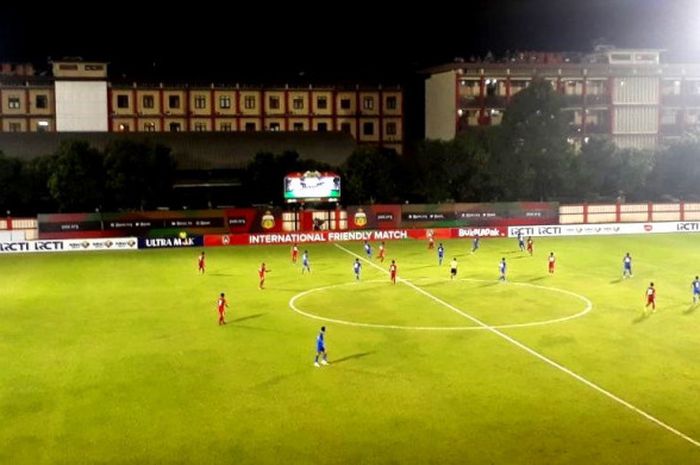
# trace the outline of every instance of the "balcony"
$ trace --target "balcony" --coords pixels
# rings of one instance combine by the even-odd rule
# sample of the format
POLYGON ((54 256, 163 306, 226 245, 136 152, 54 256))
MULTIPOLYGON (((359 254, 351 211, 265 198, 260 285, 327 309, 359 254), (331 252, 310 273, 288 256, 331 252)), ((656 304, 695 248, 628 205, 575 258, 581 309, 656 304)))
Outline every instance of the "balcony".
POLYGON ((561 96, 564 107, 578 107, 582 106, 583 102, 583 95, 568 94, 570 95, 563 95, 561 96))
POLYGON ((585 102, 587 106, 596 105, 607 105, 609 102, 609 96, 605 94, 587 94, 585 98, 585 102))
POLYGON ((660 124, 660 133, 665 136, 679 136, 683 134, 684 130, 683 126, 679 124, 660 124))
POLYGON ((606 123, 587 123, 584 131, 588 134, 604 134, 609 133, 609 125, 606 123))

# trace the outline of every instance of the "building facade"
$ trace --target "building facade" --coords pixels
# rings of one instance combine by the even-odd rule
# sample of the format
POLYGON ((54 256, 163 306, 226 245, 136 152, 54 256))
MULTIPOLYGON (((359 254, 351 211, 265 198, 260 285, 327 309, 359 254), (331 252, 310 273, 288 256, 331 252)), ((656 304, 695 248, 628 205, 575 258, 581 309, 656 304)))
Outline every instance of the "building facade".
POLYGON ((457 62, 429 69, 425 87, 425 136, 430 139, 450 139, 470 128, 500 124, 504 111, 517 93, 526 88, 535 79, 545 79, 564 99, 566 116, 569 122, 571 142, 578 145, 592 136, 606 135, 620 147, 653 148, 678 138, 687 131, 700 129, 700 63, 661 63, 659 50, 627 50, 604 47, 591 54, 541 53, 525 53, 496 62, 457 62))
POLYGON ((108 81, 107 64, 70 60, 52 62, 52 78, 29 75, 22 66, 22 75, 6 66, 0 76, 0 132, 46 131, 172 132, 293 131, 326 132, 340 131, 350 133, 359 144, 391 148, 402 154, 404 138, 403 93, 401 87, 345 88, 340 86, 318 87, 273 87, 238 85, 177 85, 138 83, 122 84, 108 81))

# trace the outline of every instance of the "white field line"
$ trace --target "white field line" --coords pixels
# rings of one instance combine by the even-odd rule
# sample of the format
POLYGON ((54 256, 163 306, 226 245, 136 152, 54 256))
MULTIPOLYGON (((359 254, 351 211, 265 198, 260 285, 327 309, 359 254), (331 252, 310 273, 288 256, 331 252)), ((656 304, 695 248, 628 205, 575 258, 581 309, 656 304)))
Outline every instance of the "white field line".
MULTIPOLYGON (((304 291, 292 297, 289 302, 290 308, 295 312, 311 319, 358 327, 413 331, 482 331, 488 329, 483 326, 474 325, 464 326, 411 326, 370 323, 363 323, 320 316, 302 310, 296 306, 297 300, 312 293, 335 288, 355 285, 356 281, 348 283, 343 283, 315 288, 304 291)), ((592 310, 592 302, 584 296, 566 290, 527 283, 510 283, 515 285, 557 292, 575 297, 583 301, 587 305, 583 310, 572 315, 554 319, 521 323, 493 325, 492 328, 502 329, 541 326, 564 322, 581 317, 592 310)), ((488 280, 464 278, 460 278, 459 281, 483 282, 489 282, 488 280)), ((385 283, 385 280, 368 280, 361 283, 385 283)))
MULTIPOLYGON (((466 313, 449 303, 431 294, 410 282, 405 280, 399 279, 399 281, 421 294, 457 313, 494 334, 562 372, 567 374, 582 383, 618 403, 640 415, 660 427, 683 439, 696 447, 700 448, 700 442, 694 439, 650 414, 642 410, 607 390, 549 358, 511 337, 498 329, 488 325, 480 320, 466 313)), ((362 260, 374 267, 388 274, 388 271, 359 255, 336 243, 335 246, 349 254, 362 260)))

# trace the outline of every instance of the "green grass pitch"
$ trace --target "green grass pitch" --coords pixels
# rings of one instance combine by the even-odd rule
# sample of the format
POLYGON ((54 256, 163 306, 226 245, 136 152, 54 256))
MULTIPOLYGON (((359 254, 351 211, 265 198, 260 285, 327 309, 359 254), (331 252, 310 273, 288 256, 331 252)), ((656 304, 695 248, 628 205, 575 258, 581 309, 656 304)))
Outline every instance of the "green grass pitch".
MULTIPOLYGON (((0 256, 0 464, 467 464, 700 464, 700 382, 700 305, 693 307, 690 283, 700 271, 699 235, 658 235, 639 237, 536 238, 534 257, 518 251, 516 239, 484 239, 477 254, 469 254, 471 240, 445 241, 446 257, 442 267, 423 241, 387 242, 387 259, 396 258, 402 282, 392 286, 385 271, 364 262, 360 283, 352 274, 353 255, 334 245, 308 245, 313 273, 302 276, 300 264, 292 265, 288 246, 207 248, 207 274, 197 275, 196 249, 0 256), (314 368, 315 338, 321 325, 327 325, 328 367, 314 368), (524 349, 521 344, 639 409, 633 410, 524 349), (230 302, 227 326, 217 326, 216 298, 223 290, 230 302), (644 292, 651 280, 657 286, 657 312, 644 315, 644 292), (623 253, 633 255, 634 277, 621 280, 623 253), (263 260, 270 269, 265 290, 257 289, 257 268, 263 260), (499 258, 507 257, 509 283, 497 283, 499 258), (557 254, 557 273, 547 274, 547 256, 551 250, 557 254), (457 280, 449 280, 449 261, 456 256, 460 266, 457 280), (481 328, 469 316, 491 326, 505 326, 496 332, 481 328), (292 297, 299 312, 335 321, 314 319, 291 310, 289 303, 292 297), (661 427, 643 414, 651 415, 677 432, 661 427)), ((362 243, 345 243, 341 246, 362 256, 362 243)))

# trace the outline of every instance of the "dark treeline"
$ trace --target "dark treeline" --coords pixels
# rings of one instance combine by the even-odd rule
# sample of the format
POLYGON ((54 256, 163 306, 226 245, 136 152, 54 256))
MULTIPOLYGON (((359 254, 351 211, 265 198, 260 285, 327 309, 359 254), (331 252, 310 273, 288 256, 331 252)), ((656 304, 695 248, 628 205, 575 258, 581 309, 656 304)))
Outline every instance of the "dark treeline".
MULTIPOLYGON (((689 133, 674 144, 653 152, 618 148, 605 138, 590 138, 577 149, 570 142, 570 131, 561 97, 545 82, 536 82, 516 95, 504 115, 502 125, 474 129, 450 141, 425 141, 402 157, 392 150, 359 147, 340 168, 302 159, 294 151, 278 154, 260 153, 236 175, 240 184, 232 198, 237 205, 282 204, 282 179, 287 173, 310 170, 335 170, 341 174, 343 204, 416 202, 548 200, 570 201, 659 200, 700 200, 700 139, 689 133)), ((220 205, 216 198, 200 205, 197 200, 173 192, 176 164, 169 148, 157 144, 121 140, 99 150, 82 141, 64 142, 54 154, 25 161, 0 153, 0 215, 10 210, 14 215, 50 212, 140 210, 160 207, 197 208, 220 205)))

